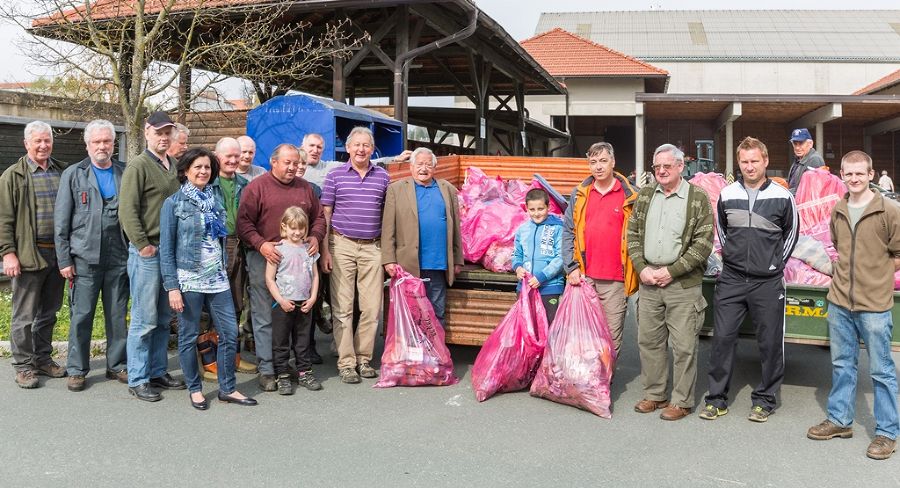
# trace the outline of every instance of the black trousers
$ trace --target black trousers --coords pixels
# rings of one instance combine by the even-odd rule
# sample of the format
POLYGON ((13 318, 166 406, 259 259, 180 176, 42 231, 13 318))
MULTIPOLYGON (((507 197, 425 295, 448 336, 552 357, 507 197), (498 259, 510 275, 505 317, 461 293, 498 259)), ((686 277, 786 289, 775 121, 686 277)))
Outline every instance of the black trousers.
POLYGON ((784 327, 785 285, 782 277, 765 280, 747 280, 724 271, 717 281, 714 298, 714 333, 709 365, 709 393, 705 398, 706 403, 715 405, 719 408, 727 408, 730 384, 732 377, 739 328, 749 311, 756 334, 761 364, 761 381, 754 389, 751 396, 753 406, 760 406, 769 411, 776 407, 776 394, 779 390, 784 377, 784 327))
POLYGON ((274 371, 276 375, 292 373, 289 363, 291 349, 294 353, 296 369, 299 373, 312 370, 310 360, 309 337, 312 333, 312 314, 301 312, 302 302, 295 302, 294 311, 286 312, 277 304, 272 311, 272 350, 274 371))

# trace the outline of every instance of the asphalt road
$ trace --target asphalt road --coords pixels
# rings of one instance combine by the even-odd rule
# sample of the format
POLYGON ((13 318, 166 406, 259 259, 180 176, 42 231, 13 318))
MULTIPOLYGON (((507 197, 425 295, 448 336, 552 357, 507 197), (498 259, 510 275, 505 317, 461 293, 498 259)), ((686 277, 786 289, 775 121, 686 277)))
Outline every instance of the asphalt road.
MULTIPOLYGON (((255 376, 239 375, 239 390, 257 397, 261 405, 250 408, 212 402, 211 410, 201 413, 190 408, 186 391, 167 392, 163 401, 151 405, 131 398, 124 385, 103 379, 103 359, 94 361, 86 392, 68 393, 64 380, 41 379, 42 387, 28 392, 15 386, 8 358, 0 362, 0 370, 8 372, 0 388, 0 487, 287 486, 318 487, 347 486, 492 486, 712 486, 738 487, 783 486, 900 486, 900 454, 886 461, 870 461, 864 454, 874 432, 871 382, 861 381, 854 438, 817 442, 805 439, 806 428, 822 420, 830 382, 829 352, 817 346, 787 345, 786 352, 787 376, 781 393, 782 405, 765 425, 746 421, 752 385, 759 380, 757 354, 753 340, 741 340, 733 391, 737 392, 729 415, 712 422, 692 416, 676 422, 664 422, 655 415, 636 414, 631 407, 642 398, 634 325, 630 322, 613 390, 613 419, 607 420, 574 408, 531 397, 527 392, 501 395, 480 403, 475 401, 469 374, 478 348, 451 347, 460 384, 448 387, 372 389, 372 379, 360 385, 341 385, 324 337, 318 345, 328 364, 315 369, 325 385, 322 392, 299 391, 290 397, 258 392, 255 376)), ((706 389, 706 364, 710 342, 703 339, 697 397, 699 404, 706 389)), ((176 356, 170 355, 171 370, 180 375, 176 356)), ((203 384, 210 399, 214 386, 203 384)), ((866 371, 867 361, 863 358, 859 370, 866 371)))

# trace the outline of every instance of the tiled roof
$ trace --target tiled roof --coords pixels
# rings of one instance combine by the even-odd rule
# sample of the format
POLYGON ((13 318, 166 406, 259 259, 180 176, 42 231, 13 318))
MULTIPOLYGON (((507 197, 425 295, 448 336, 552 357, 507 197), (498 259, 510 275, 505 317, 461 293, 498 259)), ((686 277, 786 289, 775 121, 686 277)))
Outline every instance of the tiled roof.
POLYGON ((534 32, 543 32, 558 27, 590 40, 601 43, 648 62, 681 61, 800 61, 807 62, 830 61, 900 62, 900 9, 887 10, 669 10, 542 13, 534 32))
POLYGON ((872 94, 881 90, 889 88, 900 83, 900 69, 899 69, 853 93, 855 95, 863 95, 872 94))
POLYGON ((546 69, 553 77, 598 77, 619 76, 662 77, 667 76, 668 72, 607 47, 582 38, 560 28, 556 28, 521 42, 526 51, 546 69))
MULTIPOLYGON (((91 12, 90 19, 95 20, 135 16, 135 0, 94 0, 90 5, 91 12)), ((171 8, 171 12, 187 11, 201 7, 205 9, 217 7, 237 6, 256 3, 256 0, 175 0, 171 8)), ((87 9, 85 5, 78 5, 77 7, 57 12, 50 16, 35 19, 32 23, 33 28, 58 22, 61 17, 71 22, 81 22, 86 16, 87 9)), ((158 14, 168 2, 164 0, 146 0, 144 10, 144 14, 158 14)))

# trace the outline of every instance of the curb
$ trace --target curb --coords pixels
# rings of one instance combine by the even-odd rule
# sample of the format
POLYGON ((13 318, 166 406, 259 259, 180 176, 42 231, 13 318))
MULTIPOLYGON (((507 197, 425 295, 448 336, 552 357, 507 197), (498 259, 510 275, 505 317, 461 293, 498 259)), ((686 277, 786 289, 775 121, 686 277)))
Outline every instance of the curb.
MULTIPOLYGON (((100 340, 92 340, 90 343, 91 358, 104 357, 106 350, 106 342, 105 338, 100 340)), ((52 349, 51 356, 55 358, 63 358, 67 357, 68 349, 68 341, 54 341, 52 344, 52 349)), ((12 354, 11 341, 0 341, 0 357, 11 357, 12 354)))

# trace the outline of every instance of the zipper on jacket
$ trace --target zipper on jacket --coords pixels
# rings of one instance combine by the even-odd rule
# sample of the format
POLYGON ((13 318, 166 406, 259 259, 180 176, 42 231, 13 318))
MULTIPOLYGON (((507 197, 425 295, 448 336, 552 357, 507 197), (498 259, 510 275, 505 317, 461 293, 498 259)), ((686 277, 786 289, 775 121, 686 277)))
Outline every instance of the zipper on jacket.
MULTIPOLYGON (((752 230, 752 209, 750 205, 749 194, 746 189, 747 188, 742 186, 745 191, 745 195, 747 196, 748 208, 748 238, 752 230)), ((745 283, 749 283, 749 272, 750 262, 749 241, 746 246, 746 255, 745 264, 746 266, 744 275, 745 279, 745 283)), ((757 199, 759 195, 757 192, 757 199)))
MULTIPOLYGON (((855 233, 856 229, 865 218, 876 213, 872 212, 861 216, 856 225, 851 227, 851 244, 850 267, 850 283, 849 290, 850 312, 854 311, 855 307, 854 296, 855 272, 855 247, 856 241, 855 239, 856 235, 855 233)), ((848 227, 850 223, 848 217, 848 227)))
MULTIPOLYGON (((534 261, 535 253, 539 249, 535 245, 535 243, 539 229, 540 229, 540 224, 535 224, 535 229, 532 238, 532 243, 531 266, 531 273, 533 277, 535 274, 535 263, 534 261)), ((527 287, 527 282, 526 285, 527 287)))

